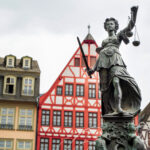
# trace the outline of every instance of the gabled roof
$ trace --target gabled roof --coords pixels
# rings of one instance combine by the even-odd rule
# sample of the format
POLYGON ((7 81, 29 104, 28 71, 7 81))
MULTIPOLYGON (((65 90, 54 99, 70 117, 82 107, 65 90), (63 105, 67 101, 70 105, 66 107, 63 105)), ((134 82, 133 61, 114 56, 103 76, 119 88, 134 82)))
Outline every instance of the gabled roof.
MULTIPOLYGON (((48 91, 40 96, 40 102, 38 103, 42 104, 45 99, 49 96, 49 93, 51 93, 57 83, 61 80, 63 72, 64 72, 66 68, 70 63, 77 53, 79 51, 80 47, 78 47, 77 50, 76 50, 71 58, 62 71, 57 78, 48 91)), ((81 44, 82 46, 84 43, 89 44, 95 44, 98 48, 98 46, 93 37, 89 32, 81 44)))
POLYGON ((140 122, 146 122, 148 119, 150 115, 150 103, 149 103, 140 114, 139 116, 140 122))
POLYGON ((93 37, 90 33, 88 33, 84 40, 85 43, 92 43, 90 44, 95 43, 96 43, 93 37))
POLYGON ((10 56, 15 58, 17 57, 11 54, 7 55, 6 54, 5 58, 10 56))

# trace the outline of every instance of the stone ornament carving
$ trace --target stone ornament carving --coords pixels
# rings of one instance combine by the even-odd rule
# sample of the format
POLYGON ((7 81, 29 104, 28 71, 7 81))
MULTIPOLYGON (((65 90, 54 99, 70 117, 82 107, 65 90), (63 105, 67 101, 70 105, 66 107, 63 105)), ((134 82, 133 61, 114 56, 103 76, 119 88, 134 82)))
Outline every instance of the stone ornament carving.
POLYGON ((140 138, 136 134, 136 129, 134 123, 130 122, 105 122, 102 128, 103 129, 103 133, 102 136, 98 137, 97 141, 96 142, 96 150, 146 150, 144 145, 140 138))

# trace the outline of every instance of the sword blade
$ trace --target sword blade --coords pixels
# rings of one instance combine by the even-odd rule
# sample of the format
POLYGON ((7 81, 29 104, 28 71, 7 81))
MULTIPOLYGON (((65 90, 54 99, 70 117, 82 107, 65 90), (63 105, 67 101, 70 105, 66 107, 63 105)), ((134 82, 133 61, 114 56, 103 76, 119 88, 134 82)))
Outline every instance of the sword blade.
MULTIPOLYGON (((79 37, 77 37, 77 40, 81 51, 84 62, 87 70, 87 74, 89 70, 90 69, 87 62, 83 49, 80 41, 79 37)), ((88 74, 90 77, 91 79, 91 75, 88 74)))

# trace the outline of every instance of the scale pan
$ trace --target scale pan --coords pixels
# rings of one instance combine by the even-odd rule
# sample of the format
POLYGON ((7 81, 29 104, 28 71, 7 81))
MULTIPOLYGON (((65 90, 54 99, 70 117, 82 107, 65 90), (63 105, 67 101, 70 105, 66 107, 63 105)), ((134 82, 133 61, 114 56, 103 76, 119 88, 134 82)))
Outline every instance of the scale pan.
POLYGON ((140 41, 134 41, 131 43, 135 46, 139 46, 140 45, 140 41))

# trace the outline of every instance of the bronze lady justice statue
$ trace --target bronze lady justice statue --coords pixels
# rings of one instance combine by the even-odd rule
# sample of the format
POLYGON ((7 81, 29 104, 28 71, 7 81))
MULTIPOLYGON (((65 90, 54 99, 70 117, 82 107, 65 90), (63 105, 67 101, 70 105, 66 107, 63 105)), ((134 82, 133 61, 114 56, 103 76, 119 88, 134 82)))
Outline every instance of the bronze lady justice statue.
POLYGON ((140 109, 141 97, 140 91, 137 84, 133 78, 129 75, 126 69, 126 66, 123 60, 119 51, 119 48, 122 41, 126 44, 130 43, 129 42, 128 36, 135 25, 138 7, 134 5, 131 9, 131 18, 127 27, 118 33, 117 32, 119 26, 117 20, 113 18, 108 18, 105 20, 104 27, 105 29, 108 33, 108 38, 102 41, 102 47, 96 49, 96 50, 99 54, 99 56, 93 69, 90 69, 88 72, 89 75, 93 74, 96 71, 98 71, 100 76, 100 87, 102 94, 102 114, 132 114, 139 110, 140 109))

